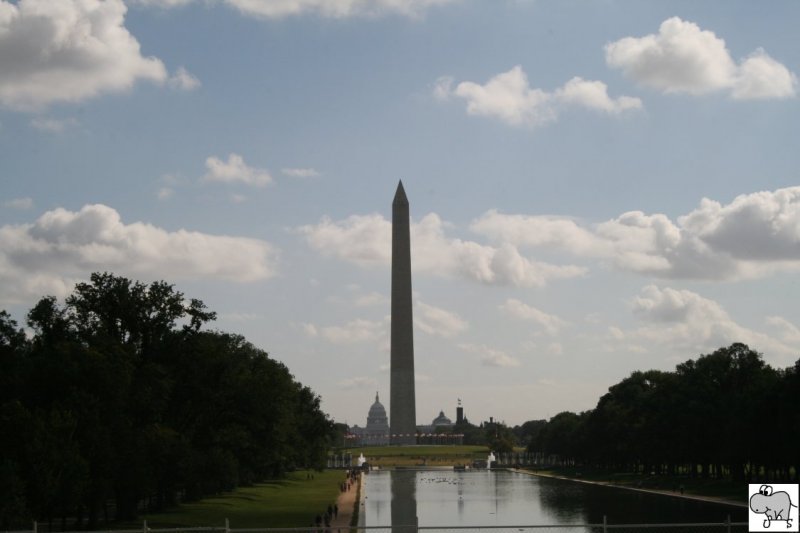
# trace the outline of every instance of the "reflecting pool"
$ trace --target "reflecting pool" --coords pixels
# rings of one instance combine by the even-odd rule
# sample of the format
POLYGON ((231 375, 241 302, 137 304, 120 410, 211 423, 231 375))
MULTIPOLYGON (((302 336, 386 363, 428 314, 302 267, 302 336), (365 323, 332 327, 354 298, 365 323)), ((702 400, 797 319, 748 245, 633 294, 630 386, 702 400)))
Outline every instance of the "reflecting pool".
POLYGON ((416 516, 419 526, 494 526, 602 523, 604 514, 610 524, 658 523, 724 522, 729 515, 732 522, 747 522, 747 508, 698 501, 621 489, 539 477, 507 471, 476 471, 460 472, 444 470, 418 471, 396 470, 392 471, 371 471, 364 479, 365 496, 362 525, 369 527, 384 527, 394 525, 414 525, 416 516))

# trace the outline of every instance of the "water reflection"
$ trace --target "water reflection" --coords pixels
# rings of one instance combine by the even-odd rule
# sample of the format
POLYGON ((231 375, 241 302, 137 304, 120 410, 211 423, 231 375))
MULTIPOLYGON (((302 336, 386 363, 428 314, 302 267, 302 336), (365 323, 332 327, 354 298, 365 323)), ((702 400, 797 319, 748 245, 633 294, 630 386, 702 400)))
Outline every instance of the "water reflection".
POLYGON ((391 504, 391 515, 392 533, 411 533, 416 532, 417 518, 417 507, 416 488, 417 484, 416 473, 411 471, 394 471, 391 476, 391 491, 392 495, 391 504))
POLYGON ((610 523, 665 523, 724 522, 729 515, 732 521, 747 521, 747 508, 651 494, 611 487, 603 487, 560 480, 538 479, 539 488, 538 493, 543 505, 553 510, 560 520, 572 522, 577 518, 584 520, 588 523, 600 523, 605 515, 610 523))
MULTIPOLYGON (((748 509, 642 493, 626 490, 543 478, 503 471, 480 471, 464 472, 442 471, 399 471, 371 472, 366 479, 365 525, 369 527, 414 525, 417 519, 420 526, 436 527, 457 526, 511 526, 545 524, 575 524, 602 523, 604 514, 610 523, 724 522, 729 514, 732 521, 746 521, 748 509)), ((407 533, 408 529, 392 527, 394 533, 407 533)))

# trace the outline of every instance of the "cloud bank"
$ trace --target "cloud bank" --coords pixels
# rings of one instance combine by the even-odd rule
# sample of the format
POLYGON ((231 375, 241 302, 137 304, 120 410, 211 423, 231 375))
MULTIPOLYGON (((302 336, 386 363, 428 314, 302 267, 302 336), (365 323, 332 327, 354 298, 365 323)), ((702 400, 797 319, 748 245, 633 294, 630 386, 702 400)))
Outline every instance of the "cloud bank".
POLYGON ((453 337, 467 330, 468 328, 468 323, 456 313, 418 301, 417 300, 414 311, 414 325, 420 330, 430 335, 439 336, 447 338, 453 337))
MULTIPOLYGON (((469 229, 492 244, 447 237, 447 226, 436 213, 427 215, 412 225, 412 261, 417 272, 496 285, 542 287, 554 280, 583 276, 588 268, 571 264, 558 265, 537 260, 523 251, 533 249, 564 254, 580 260, 596 260, 623 270, 657 278, 729 281, 758 278, 778 272, 800 270, 800 186, 741 195, 726 205, 704 198, 696 209, 674 221, 665 215, 631 211, 601 223, 585 224, 571 218, 542 215, 504 214, 492 209, 472 222, 469 229)), ((303 226, 297 229, 311 247, 321 253, 364 267, 390 264, 391 223, 380 214, 352 216, 338 222, 324 217, 319 224, 303 226)))
POLYGON ((84 279, 93 271, 112 271, 118 274, 147 279, 183 280, 188 279, 217 279, 240 282, 250 282, 270 278, 277 273, 277 250, 269 243, 255 239, 213 235, 182 230, 172 232, 141 222, 125 224, 116 210, 104 205, 88 205, 76 212, 60 208, 45 213, 32 224, 1 226, 0 234, 0 302, 25 301, 48 294, 62 296, 70 292, 75 282, 84 279))
POLYGON ((140 79, 164 84, 168 78, 165 66, 158 58, 142 56, 139 43, 123 24, 127 6, 120 0, 22 0, 13 3, 6 0, 0 1, 0 104, 16 110, 36 110, 55 102, 78 102, 102 93, 128 90, 140 79))
POLYGON ((628 110, 642 109, 641 99, 625 96, 614 99, 608 95, 607 86, 604 82, 585 80, 579 77, 574 77, 559 88, 551 92, 531 87, 527 77, 521 66, 517 65, 510 70, 496 75, 483 84, 467 81, 462 82, 453 87, 454 79, 445 76, 438 79, 434 86, 433 95, 440 100, 445 100, 455 97, 466 101, 467 114, 494 118, 513 126, 538 126, 555 121, 562 111, 571 107, 583 108, 612 115, 616 115, 628 110))
POLYGON ((777 271, 800 271, 800 186, 772 191, 764 191, 739 196, 727 205, 704 198, 698 208, 674 221, 662 214, 646 214, 640 211, 627 212, 613 219, 594 225, 584 225, 573 219, 547 216, 508 214, 490 211, 472 223, 471 230, 501 245, 555 250, 579 257, 607 260, 620 269, 661 278, 720 280, 735 280, 761 277, 777 271))
POLYGON ((479 345, 468 343, 459 344, 459 348, 467 352, 478 355, 481 366, 501 368, 511 368, 521 366, 521 362, 516 358, 500 350, 495 349, 485 345, 479 345))
POLYGON ((631 346, 634 351, 647 351, 653 346, 661 348, 666 347, 678 353, 706 353, 735 342, 741 342, 781 359, 781 364, 788 364, 796 357, 798 341, 797 328, 783 317, 769 317, 767 324, 779 330, 779 335, 775 337, 758 332, 737 323, 720 304, 691 291, 653 285, 647 285, 631 303, 631 310, 639 321, 639 326, 628 331, 613 327, 609 334, 615 342, 631 346))
POLYGON ((723 39, 718 37, 711 31, 703 30, 695 23, 673 17, 662 22, 658 34, 650 34, 643 37, 627 37, 608 44, 605 48, 606 62, 610 67, 620 69, 627 76, 641 85, 667 93, 683 93, 698 95, 725 90, 735 99, 773 99, 793 97, 796 93, 797 77, 788 68, 768 55, 764 50, 759 48, 737 64, 731 56, 723 39))
MULTIPOLYGON (((569 278, 584 275, 585 269, 572 265, 559 266, 532 260, 523 256, 514 245, 506 243, 496 247, 445 236, 445 224, 437 214, 429 214, 411 226, 412 262, 416 271, 447 277, 467 279, 490 285, 509 285, 525 287, 541 287, 553 280, 569 278)), ((302 226, 296 231, 304 236, 310 246, 324 255, 335 257, 362 266, 388 265, 391 261, 391 223, 379 214, 367 215, 354 215, 338 222, 325 218, 318 224, 302 226)))
POLYGON ((516 299, 509 298, 505 303, 499 306, 500 310, 517 319, 535 324, 550 335, 554 335, 558 334, 560 330, 566 326, 567 322, 555 315, 547 313, 516 299))
MULTIPOLYGON (((449 3, 456 0, 224 0, 224 3, 238 10, 244 15, 258 18, 277 19, 291 16, 312 15, 328 18, 374 17, 389 15, 399 15, 413 17, 421 16, 428 8, 449 3)), ((134 0, 137 4, 165 8, 182 6, 190 3, 194 0, 134 0)))

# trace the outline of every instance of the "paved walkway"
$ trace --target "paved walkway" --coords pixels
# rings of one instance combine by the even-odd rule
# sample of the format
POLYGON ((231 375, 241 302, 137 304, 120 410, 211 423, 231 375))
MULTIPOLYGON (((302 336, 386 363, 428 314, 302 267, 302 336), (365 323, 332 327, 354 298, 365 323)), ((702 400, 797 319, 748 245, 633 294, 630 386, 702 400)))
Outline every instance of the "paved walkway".
POLYGON ((331 521, 331 530, 335 533, 339 531, 348 531, 350 527, 352 517, 355 507, 358 503, 356 499, 362 480, 362 474, 359 474, 357 482, 352 484, 350 490, 340 493, 336 503, 338 507, 338 516, 331 521))

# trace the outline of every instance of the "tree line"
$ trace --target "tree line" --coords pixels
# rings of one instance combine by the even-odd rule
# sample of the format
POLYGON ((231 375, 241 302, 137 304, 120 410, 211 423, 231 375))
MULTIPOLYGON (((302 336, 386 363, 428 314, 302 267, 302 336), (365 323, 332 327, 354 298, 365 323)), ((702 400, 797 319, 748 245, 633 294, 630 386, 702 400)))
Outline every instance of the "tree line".
POLYGON ((515 429, 529 438, 528 451, 536 452, 555 464, 598 468, 613 471, 728 478, 736 481, 755 480, 797 480, 800 458, 800 360, 787 369, 775 369, 764 362, 761 354, 739 342, 677 365, 674 371, 637 371, 613 386, 599 400, 595 409, 579 413, 562 412, 545 421, 530 421, 515 429))
POLYGON ((217 316, 199 300, 188 298, 163 280, 147 285, 108 273, 94 273, 88 283, 79 283, 62 304, 50 296, 42 298, 27 314, 28 336, 5 310, 0 315, 0 530, 29 525, 34 518, 72 528, 94 528, 102 521, 133 519, 141 509, 158 510, 179 500, 191 500, 279 475, 294 467, 322 468, 333 433, 333 422, 320 410, 320 398, 294 378, 286 367, 238 335, 202 329, 217 316))

